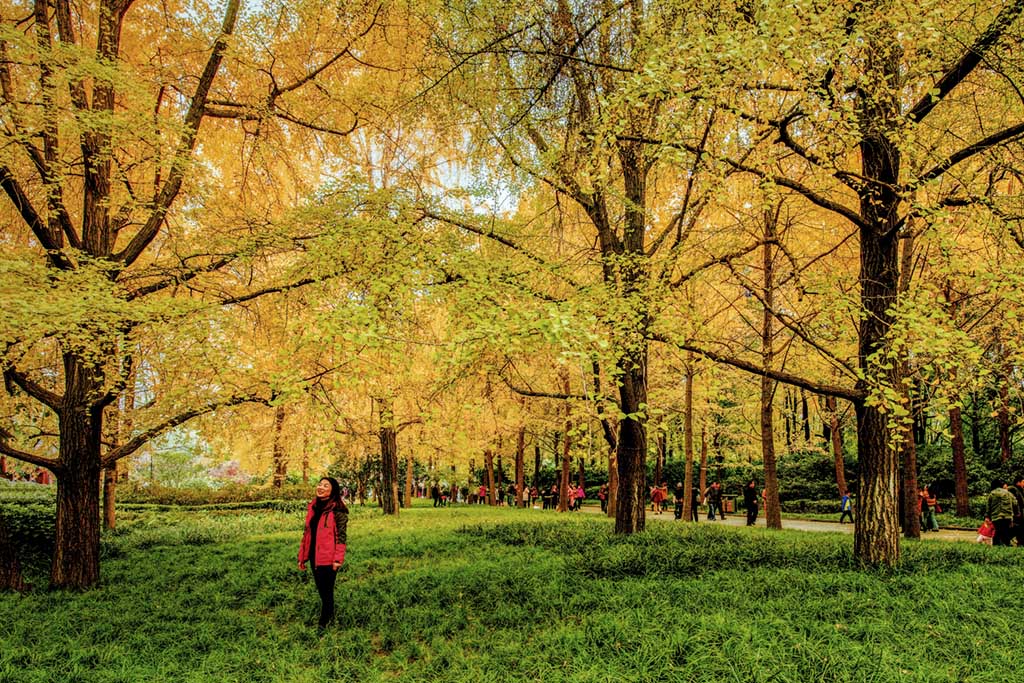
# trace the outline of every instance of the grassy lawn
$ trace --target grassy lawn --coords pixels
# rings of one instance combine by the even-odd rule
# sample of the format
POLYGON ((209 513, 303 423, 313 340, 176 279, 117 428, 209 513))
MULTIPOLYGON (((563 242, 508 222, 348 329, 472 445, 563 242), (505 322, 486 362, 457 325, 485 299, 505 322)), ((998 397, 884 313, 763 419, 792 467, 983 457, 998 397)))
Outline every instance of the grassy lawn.
POLYGON ((962 543, 905 543, 903 567, 891 572, 861 571, 852 567, 850 535, 652 523, 647 534, 615 538, 601 516, 465 507, 438 509, 418 507, 390 520, 368 510, 354 510, 349 532, 350 552, 338 583, 338 625, 318 639, 315 626, 318 603, 312 581, 294 567, 302 514, 270 511, 124 512, 118 532, 104 537, 103 587, 88 593, 47 593, 0 597, 0 681, 390 681, 716 681, 1013 681, 1024 642, 1017 611, 1024 602, 1024 549, 983 547, 962 543))

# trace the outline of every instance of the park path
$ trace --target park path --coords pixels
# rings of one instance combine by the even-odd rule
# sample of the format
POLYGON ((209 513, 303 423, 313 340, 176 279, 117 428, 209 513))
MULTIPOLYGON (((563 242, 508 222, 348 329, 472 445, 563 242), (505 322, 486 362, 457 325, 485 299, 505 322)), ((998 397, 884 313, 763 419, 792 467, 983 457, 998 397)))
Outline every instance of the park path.
MULTIPOLYGON (((782 521, 783 529, 813 532, 836 532, 853 534, 854 525, 850 523, 826 522, 802 519, 788 519, 784 517, 782 521)), ((934 540, 945 541, 976 542, 977 532, 973 530, 953 529, 941 529, 937 532, 921 533, 921 539, 930 541, 934 540)), ((724 520, 710 521, 706 519, 706 515, 702 512, 699 524, 716 524, 730 526, 745 526, 746 520, 744 513, 735 513, 727 515, 724 520)), ((648 510, 646 516, 647 521, 655 521, 673 523, 682 523, 674 519, 671 506, 669 510, 659 515, 648 510)), ((582 511, 600 514, 600 509, 595 506, 583 506, 582 511)), ((760 515, 755 526, 763 528, 767 526, 764 517, 760 515)))

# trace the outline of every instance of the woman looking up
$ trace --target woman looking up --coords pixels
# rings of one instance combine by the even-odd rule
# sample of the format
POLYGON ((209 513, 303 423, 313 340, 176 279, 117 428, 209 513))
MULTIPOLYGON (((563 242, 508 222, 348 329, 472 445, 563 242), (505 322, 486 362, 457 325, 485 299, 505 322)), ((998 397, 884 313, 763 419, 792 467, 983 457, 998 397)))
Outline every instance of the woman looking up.
POLYGON ((298 567, 300 571, 305 571, 307 561, 311 563, 315 584, 321 600, 321 611, 318 628, 322 631, 334 617, 334 591, 336 574, 345 559, 348 514, 348 510, 340 494, 340 486, 334 478, 322 477, 315 488, 315 497, 308 505, 304 531, 298 555, 298 567))

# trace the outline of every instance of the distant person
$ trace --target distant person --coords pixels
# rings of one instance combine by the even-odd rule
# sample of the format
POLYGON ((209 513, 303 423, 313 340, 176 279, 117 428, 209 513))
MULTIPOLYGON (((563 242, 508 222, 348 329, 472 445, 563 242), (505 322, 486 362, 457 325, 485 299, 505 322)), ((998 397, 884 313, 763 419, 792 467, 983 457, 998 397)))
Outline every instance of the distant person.
POLYGON ((848 491, 844 491, 841 496, 840 507, 841 513, 839 521, 841 525, 844 521, 848 516, 851 523, 854 523, 854 519, 852 511, 853 507, 853 501, 848 491))
POLYGON ((991 545, 993 544, 993 538, 995 534, 995 528, 991 520, 986 519, 978 529, 977 531, 978 535, 976 539, 976 543, 991 545))
POLYGON ((659 484, 651 489, 650 496, 651 494, 652 511, 656 514, 662 514, 662 503, 664 499, 664 492, 661 485, 659 484))
POLYGON ((920 499, 921 525, 922 531, 939 531, 939 526, 935 516, 937 504, 937 498, 930 492, 929 487, 925 486, 921 490, 919 495, 920 499))
POLYGON ((582 485, 578 485, 575 489, 575 510, 577 511, 581 510, 582 505, 585 498, 586 497, 585 490, 582 485))
POLYGON ((440 506, 441 500, 440 486, 437 482, 433 482, 430 489, 430 493, 433 504, 435 508, 440 506))
POLYGON ((608 484, 604 482, 599 488, 597 496, 599 500, 600 504, 600 508, 602 513, 607 513, 608 497, 608 484))
POLYGON ((758 494, 755 480, 751 479, 743 489, 744 503, 746 509, 747 519, 746 526, 755 526, 758 514, 758 494))
POLYGON ((315 497, 308 505, 303 536, 300 545, 298 557, 298 569, 305 572, 306 563, 310 561, 315 584, 321 600, 321 611, 317 628, 322 632, 334 618, 334 591, 337 572, 344 562, 346 549, 348 509, 341 497, 339 484, 333 477, 322 477, 315 488, 315 497))
POLYGON ((691 519, 694 523, 699 521, 699 506, 700 492, 697 486, 693 486, 691 490, 691 519))
POLYGON ((1016 500, 1008 490, 1004 481, 998 478, 993 480, 991 490, 987 498, 986 513, 985 519, 991 521, 995 529, 993 540, 993 545, 1000 546, 1009 546, 1011 537, 1011 527, 1016 505, 1016 500))
POLYGON ((721 487, 718 481, 714 481, 706 490, 704 495, 708 505, 708 520, 712 521, 716 521, 716 512, 724 521, 725 517, 722 507, 722 492, 721 487))
POLYGON ((682 482, 677 482, 673 491, 674 513, 674 518, 679 521, 682 517, 685 500, 685 491, 682 482))
POLYGON ((1017 504, 1011 528, 1011 533, 1017 540, 1018 547, 1024 547, 1024 474, 1019 474, 1014 481, 1014 485, 1008 488, 1009 492, 1013 495, 1017 504))

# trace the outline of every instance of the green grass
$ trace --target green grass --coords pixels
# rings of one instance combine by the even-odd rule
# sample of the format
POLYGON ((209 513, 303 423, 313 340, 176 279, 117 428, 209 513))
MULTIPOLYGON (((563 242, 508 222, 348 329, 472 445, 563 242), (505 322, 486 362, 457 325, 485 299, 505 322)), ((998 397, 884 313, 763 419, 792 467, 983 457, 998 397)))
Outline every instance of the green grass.
POLYGON ((338 625, 319 639, 314 628, 319 603, 310 579, 294 567, 302 514, 271 510, 177 511, 141 510, 123 514, 118 532, 104 536, 103 586, 88 593, 35 591, 25 596, 0 595, 0 681, 372 681, 616 681, 844 681, 1008 681, 1016 670, 1022 645, 1017 609, 1024 599, 1024 549, 983 547, 965 543, 906 543, 902 567, 886 572, 855 569, 849 536, 657 522, 644 534, 617 538, 601 517, 478 507, 416 508, 390 520, 364 509, 352 512, 348 558, 337 583, 338 625))

